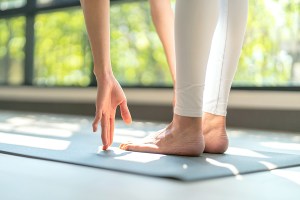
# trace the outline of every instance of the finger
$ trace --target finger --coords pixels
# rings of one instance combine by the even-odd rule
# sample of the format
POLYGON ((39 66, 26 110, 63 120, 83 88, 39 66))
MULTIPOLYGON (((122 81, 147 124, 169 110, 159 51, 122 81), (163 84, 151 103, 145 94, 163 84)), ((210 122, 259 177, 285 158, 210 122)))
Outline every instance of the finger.
POLYGON ((98 125, 101 120, 102 114, 102 112, 97 112, 95 115, 95 117, 92 125, 93 127, 93 132, 96 132, 98 128, 98 125))
POLYGON ((128 102, 124 101, 120 104, 120 110, 122 118, 125 123, 130 124, 132 121, 131 115, 127 105, 127 103, 128 102))
POLYGON ((109 146, 112 145, 113 141, 114 133, 114 129, 115 119, 114 118, 110 118, 110 142, 109 146))
POLYGON ((107 124, 108 122, 108 128, 106 133, 107 141, 107 147, 105 148, 108 148, 109 147, 111 143, 110 132, 111 126, 110 122, 110 118, 106 119, 108 120, 107 124))
POLYGON ((110 146, 113 142, 114 133, 115 119, 116 109, 112 109, 110 117, 110 144, 109 144, 110 146))
POLYGON ((101 133, 101 137, 103 145, 103 150, 106 150, 108 146, 109 141, 107 140, 109 140, 107 136, 109 135, 107 134, 109 130, 109 121, 107 116, 103 115, 101 121, 101 126, 102 130, 101 133))

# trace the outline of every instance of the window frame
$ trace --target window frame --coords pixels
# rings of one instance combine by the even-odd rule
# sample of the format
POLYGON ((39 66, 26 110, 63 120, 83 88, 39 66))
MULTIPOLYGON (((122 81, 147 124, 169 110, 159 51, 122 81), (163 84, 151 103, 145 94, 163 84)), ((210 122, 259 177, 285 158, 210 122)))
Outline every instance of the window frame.
MULTIPOLYGON (((24 82, 21 86, 26 86, 41 87, 33 84, 34 72, 34 47, 35 43, 34 38, 35 38, 34 31, 34 24, 36 15, 42 12, 49 12, 64 8, 79 7, 81 2, 78 0, 73 0, 57 2, 53 2, 39 7, 37 4, 37 0, 27 0, 23 7, 4 10, 0 12, 0 19, 6 19, 19 16, 25 16, 25 34, 26 42, 24 48, 25 59, 24 60, 24 82)), ((235 90, 242 90, 255 91, 253 90, 262 91, 287 91, 300 92, 300 86, 244 86, 234 86, 233 84, 232 89, 235 90)), ((125 88, 158 89, 169 89, 173 86, 166 86, 162 85, 160 86, 150 85, 152 86, 134 85, 129 86, 127 85, 121 85, 125 88)), ((112 4, 117 3, 124 3, 142 1, 146 0, 110 0, 112 4)), ((96 86, 96 81, 92 74, 91 81, 88 87, 92 87, 96 86)), ((54 88, 56 87, 71 88, 75 88, 78 86, 50 86, 54 88)), ((1 86, 11 86, 8 84, 2 84, 1 86)))

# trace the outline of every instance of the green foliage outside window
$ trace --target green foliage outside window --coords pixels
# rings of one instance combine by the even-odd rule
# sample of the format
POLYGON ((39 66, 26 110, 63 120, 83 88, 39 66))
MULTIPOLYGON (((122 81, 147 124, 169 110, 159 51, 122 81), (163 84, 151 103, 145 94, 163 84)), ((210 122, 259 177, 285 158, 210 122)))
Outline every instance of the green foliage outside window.
POLYGON ((154 26, 153 26, 149 10, 149 5, 147 2, 137 3, 117 5, 112 6, 111 11, 111 56, 113 69, 116 76, 122 85, 144 85, 146 86, 151 85, 155 86, 162 85, 171 85, 172 81, 161 43, 156 33, 154 26))
POLYGON ((234 83, 235 85, 270 86, 293 86, 300 85, 300 9, 300 2, 296 0, 281 1, 275 0, 261 0, 257 1, 249 1, 249 14, 246 34, 242 53, 239 64, 238 70, 236 74, 234 83))
POLYGON ((35 42, 34 65, 34 84, 51 86, 55 85, 62 86, 86 86, 90 84, 92 62, 90 50, 84 25, 84 21, 81 10, 77 9, 69 9, 48 13, 38 14, 35 19, 35 42))
POLYGON ((17 85, 22 83, 24 79, 23 80, 24 74, 24 53, 23 49, 25 44, 25 17, 15 17, 17 18, 5 19, 0 19, 0 84, 6 84, 17 85))
MULTIPOLYGON (((300 0, 287 0, 283 1, 273 0, 258 0, 249 2, 249 17, 246 35, 237 73, 234 82, 235 86, 300 86, 300 0)), ((85 28, 82 10, 77 7, 36 14, 35 22, 34 84, 50 86, 86 86, 90 84, 92 79, 92 58, 85 28)), ((140 2, 113 4, 111 8, 111 55, 113 72, 122 85, 163 86, 171 86, 172 83, 162 46, 156 33, 150 15, 148 1, 140 2)), ((15 17, 7 19, 0 19, 0 83, 11 84, 22 84, 23 78, 25 33, 25 17, 15 17)))

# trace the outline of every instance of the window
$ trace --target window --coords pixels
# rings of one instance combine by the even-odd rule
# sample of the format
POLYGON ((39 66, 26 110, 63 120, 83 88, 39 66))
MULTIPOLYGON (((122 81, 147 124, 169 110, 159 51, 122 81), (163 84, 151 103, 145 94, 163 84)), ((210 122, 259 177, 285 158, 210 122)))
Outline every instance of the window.
MULTIPOLYGON (((33 0, 29 1, 21 0, 0 0, 0 84, 16 85, 23 84, 27 75, 26 71, 31 68, 32 78, 31 84, 41 86, 87 86, 96 84, 92 72, 92 58, 89 46, 82 13, 78 0, 33 0), (25 33, 26 19, 30 18, 34 20, 33 24, 28 23, 27 26, 34 26, 33 55, 23 51, 26 39, 25 33), (32 63, 24 61, 27 56, 32 56, 32 63), (27 4, 31 4, 30 10, 27 4)), ((237 73, 234 80, 234 87, 250 87, 258 88, 271 87, 300 88, 300 4, 299 0, 288 0, 284 1, 270 0, 249 1, 249 17, 246 35, 237 73)), ((111 55, 114 74, 123 86, 170 87, 172 83, 162 46, 153 26, 149 10, 149 5, 147 1, 130 2, 119 0, 114 0, 111 9, 111 55)))
POLYGON ((149 6, 148 2, 138 2, 140 3, 116 4, 112 5, 111 10, 111 56, 114 73, 122 85, 155 86, 171 86, 172 82, 171 76, 169 72, 163 49, 155 30, 153 26, 149 10, 149 6))
POLYGON ((26 4, 26 0, 0 0, 0 11, 2 11, 10 9, 18 8, 22 7, 26 4))
POLYGON ((23 83, 24 75, 24 52, 23 50, 25 42, 25 17, 14 17, 9 19, 0 19, 0 78, 0 83, 3 84, 18 85, 23 83))
MULTIPOLYGON (((34 65, 34 85, 63 86, 86 86, 90 84, 92 75, 91 71, 92 65, 91 54, 87 38, 82 11, 78 7, 74 8, 37 14, 35 20, 35 42, 34 65)), ((141 85, 144 86, 160 86, 164 85, 171 86, 171 78, 161 44, 152 24, 151 17, 149 11, 149 6, 147 2, 135 2, 137 3, 117 4, 112 4, 111 9, 111 54, 113 70, 116 77, 122 85, 133 86, 141 85)))
POLYGON ((84 21, 82 11, 77 8, 71 8, 57 11, 38 14, 36 15, 34 27, 35 31, 34 67, 34 79, 33 83, 36 85, 57 86, 89 86, 91 79, 91 74, 92 58, 84 25, 84 21))
POLYGON ((249 16, 243 50, 241 58, 240 57, 239 67, 235 77, 234 85, 239 86, 300 86, 300 32, 300 2, 296 0, 279 1, 273 0, 261 0, 257 1, 249 1, 249 16))

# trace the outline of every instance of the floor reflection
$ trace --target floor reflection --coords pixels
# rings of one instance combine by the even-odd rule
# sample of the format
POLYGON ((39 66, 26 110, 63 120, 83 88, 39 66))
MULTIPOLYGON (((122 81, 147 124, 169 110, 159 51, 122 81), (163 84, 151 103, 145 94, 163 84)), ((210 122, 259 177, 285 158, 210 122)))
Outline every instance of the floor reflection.
POLYGON ((300 172, 290 170, 286 169, 280 169, 276 170, 272 170, 271 173, 277 176, 281 177, 290 181, 297 184, 298 185, 300 185, 300 172))

